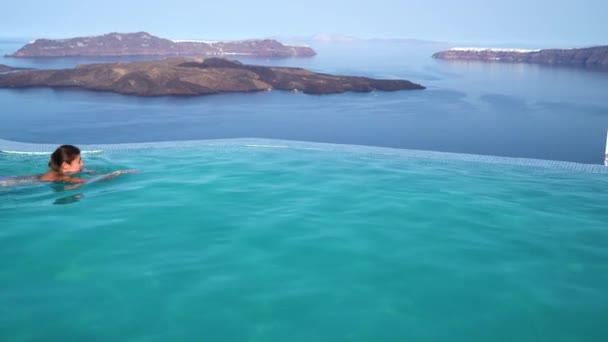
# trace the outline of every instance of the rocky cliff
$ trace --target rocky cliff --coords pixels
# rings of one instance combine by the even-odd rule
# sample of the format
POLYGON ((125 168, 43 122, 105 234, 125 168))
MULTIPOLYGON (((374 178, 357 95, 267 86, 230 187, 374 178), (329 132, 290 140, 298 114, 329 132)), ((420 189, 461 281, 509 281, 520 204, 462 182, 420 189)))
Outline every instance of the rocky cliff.
POLYGON ((23 70, 27 70, 24 68, 17 68, 8 66, 1 64, 0 65, 0 73, 8 72, 12 71, 23 70))
POLYGON ((174 41, 157 37, 144 32, 136 33, 112 33, 100 36, 82 37, 61 40, 39 39, 27 44, 13 54, 7 55, 9 57, 43 57, 94 56, 148 56, 152 55, 169 56, 210 56, 247 55, 265 57, 292 57, 297 56, 308 57, 316 55, 315 51, 309 47, 299 46, 287 46, 275 40, 251 40, 220 42, 186 41, 174 41))
POLYGON ((420 85, 404 80, 381 80, 361 77, 320 74, 299 68, 273 67, 250 65, 219 58, 198 59, 177 57, 159 61, 153 61, 80 65, 74 69, 22 71, 0 75, 0 88, 24 88, 28 87, 79 88, 98 91, 108 91, 122 94, 146 96, 181 95, 199 95, 232 92, 243 92, 266 91, 274 89, 296 91, 312 94, 326 94, 348 92, 370 92, 374 90, 390 91, 414 89, 425 89, 420 85))
POLYGON ((462 60, 496 62, 517 63, 530 63, 557 66, 565 66, 604 70, 608 70, 608 46, 593 47, 574 49, 556 49, 534 50, 498 49, 470 48, 456 48, 439 52, 434 54, 433 58, 449 60, 462 60))

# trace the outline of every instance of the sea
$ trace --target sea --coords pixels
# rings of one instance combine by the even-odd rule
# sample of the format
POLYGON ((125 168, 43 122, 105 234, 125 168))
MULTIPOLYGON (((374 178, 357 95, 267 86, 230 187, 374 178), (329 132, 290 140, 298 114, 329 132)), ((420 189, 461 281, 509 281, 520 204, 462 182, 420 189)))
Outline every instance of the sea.
MULTIPOLYGON (((338 43, 306 42, 319 53, 312 58, 268 59, 233 56, 237 60, 251 64, 302 67, 316 72, 409 80, 428 88, 421 91, 350 93, 331 95, 311 95, 282 91, 240 94, 227 94, 188 98, 178 97, 145 98, 77 90, 34 89, 0 90, 0 138, 22 142, 83 144, 235 138, 259 138, 331 143, 567 161, 595 164, 603 164, 608 123, 608 73, 603 72, 522 64, 507 64, 468 62, 449 62, 431 58, 432 53, 454 46, 454 44, 417 41, 398 41, 371 40, 338 43)), ((20 59, 1 57, 0 64, 45 69, 71 68, 79 64, 136 60, 142 58, 60 58, 20 59)), ((0 55, 15 52, 25 41, 1 41, 0 55)))

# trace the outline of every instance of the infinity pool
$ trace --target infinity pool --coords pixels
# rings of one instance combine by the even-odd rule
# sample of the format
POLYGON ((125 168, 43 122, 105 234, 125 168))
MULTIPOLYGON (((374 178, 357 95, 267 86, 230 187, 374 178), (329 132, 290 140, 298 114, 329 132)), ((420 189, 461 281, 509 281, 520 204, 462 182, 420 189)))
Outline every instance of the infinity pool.
MULTIPOLYGON (((128 167, 142 171, 67 191, 53 184, 32 184, 0 187, 0 339, 4 341, 56 340, 211 341, 608 341, 608 209, 608 174, 602 166, 363 147, 244 139, 199 142, 82 147, 98 152, 82 155, 87 167, 105 172, 128 167)), ((14 148, 39 154, 0 154, 0 175, 7 176, 46 172, 49 146, 19 145, 14 148)))

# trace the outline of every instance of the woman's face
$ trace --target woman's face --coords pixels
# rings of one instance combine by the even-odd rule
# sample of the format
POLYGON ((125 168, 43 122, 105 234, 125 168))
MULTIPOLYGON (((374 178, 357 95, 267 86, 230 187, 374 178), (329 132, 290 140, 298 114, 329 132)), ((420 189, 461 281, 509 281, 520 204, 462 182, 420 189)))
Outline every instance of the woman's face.
POLYGON ((80 155, 79 155, 70 163, 64 162, 62 166, 62 172, 65 173, 76 173, 81 171, 83 167, 84 164, 82 160, 80 155))

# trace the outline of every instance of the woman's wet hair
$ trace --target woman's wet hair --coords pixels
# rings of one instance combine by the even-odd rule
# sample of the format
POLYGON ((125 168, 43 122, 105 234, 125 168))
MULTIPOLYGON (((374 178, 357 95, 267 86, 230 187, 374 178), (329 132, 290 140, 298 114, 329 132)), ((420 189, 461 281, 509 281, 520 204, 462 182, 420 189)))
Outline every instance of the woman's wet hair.
POLYGON ((62 145, 55 150, 51 155, 50 160, 48 164, 49 168, 55 171, 60 171, 63 163, 65 162, 69 164, 80 155, 81 152, 80 149, 72 145, 62 145))

